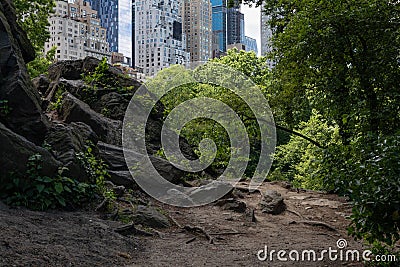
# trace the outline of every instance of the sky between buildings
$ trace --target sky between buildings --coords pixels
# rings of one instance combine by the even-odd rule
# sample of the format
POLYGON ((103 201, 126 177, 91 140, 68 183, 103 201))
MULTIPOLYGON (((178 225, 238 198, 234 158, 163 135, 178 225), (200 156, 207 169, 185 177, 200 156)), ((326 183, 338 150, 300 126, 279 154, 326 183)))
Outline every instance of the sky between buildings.
POLYGON ((261 46, 260 33, 260 9, 259 7, 255 8, 254 5, 251 8, 247 5, 242 5, 241 11, 244 13, 245 27, 245 35, 253 38, 257 40, 258 54, 260 55, 261 46))

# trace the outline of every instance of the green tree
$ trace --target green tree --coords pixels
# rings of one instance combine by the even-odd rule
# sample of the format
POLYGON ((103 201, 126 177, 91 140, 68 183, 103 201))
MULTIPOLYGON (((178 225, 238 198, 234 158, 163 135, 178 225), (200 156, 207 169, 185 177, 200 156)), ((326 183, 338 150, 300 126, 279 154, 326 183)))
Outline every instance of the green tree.
POLYGON ((29 74, 31 78, 35 78, 41 74, 46 74, 50 65, 54 63, 55 57, 56 47, 53 47, 53 48, 49 50, 45 56, 43 56, 42 52, 38 53, 36 58, 31 62, 30 61, 27 65, 27 69, 29 74))
POLYGON ((49 39, 50 35, 48 27, 50 26, 48 20, 51 13, 53 13, 53 9, 55 6, 55 0, 34 0, 30 1, 22 0, 13 0, 17 15, 18 23, 26 32, 32 44, 37 52, 39 52, 43 50, 45 42, 49 39))
MULTIPOLYGON (((400 6, 398 1, 384 0, 319 0, 305 0, 301 1, 285 0, 258 1, 244 0, 245 3, 263 4, 265 12, 269 17, 268 27, 272 28, 272 52, 267 56, 276 63, 273 72, 274 89, 277 94, 277 101, 290 106, 282 113, 284 121, 295 128, 310 117, 310 111, 314 109, 321 114, 329 127, 338 127, 341 142, 331 144, 324 150, 321 162, 321 169, 325 169, 324 186, 328 188, 334 187, 340 192, 349 195, 354 203, 351 232, 355 237, 362 238, 375 245, 381 242, 390 246, 399 240, 399 224, 400 196, 398 176, 400 172, 397 142, 400 134, 400 89, 398 83, 400 76, 399 58, 400 54, 400 6)), ((313 164, 304 164, 308 150, 304 152, 301 166, 311 173, 313 164)))

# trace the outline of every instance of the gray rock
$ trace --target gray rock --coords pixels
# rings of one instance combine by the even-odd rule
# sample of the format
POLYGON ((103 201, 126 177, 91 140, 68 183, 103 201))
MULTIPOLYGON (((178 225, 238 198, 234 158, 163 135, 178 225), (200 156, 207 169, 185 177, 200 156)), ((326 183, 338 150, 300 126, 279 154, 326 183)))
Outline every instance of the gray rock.
POLYGON ((38 92, 34 87, 27 73, 25 63, 34 59, 35 55, 34 50, 27 37, 25 32, 18 26, 14 9, 10 0, 5 0, 0 2, 0 99, 4 101, 9 101, 5 104, 10 108, 10 113, 5 116, 0 116, 0 121, 8 128, 38 145, 42 143, 45 135, 49 126, 49 122, 42 112, 40 96, 38 92))
POLYGON ((77 158, 75 154, 86 151, 87 142, 89 141, 93 144, 97 144, 97 136, 89 126, 81 122, 74 122, 69 125, 61 124, 62 123, 55 124, 50 128, 45 140, 51 147, 51 149, 56 158, 64 164, 68 169, 64 174, 69 177, 72 177, 80 181, 88 182, 88 178, 85 170, 77 158))
POLYGON ((167 195, 162 197, 161 200, 166 203, 170 203, 169 204, 183 207, 188 206, 193 206, 194 204, 193 199, 192 199, 184 193, 176 189, 170 189, 167 191, 167 195))
POLYGON ((242 213, 246 212, 247 206, 245 202, 232 198, 226 198, 228 199, 223 199, 219 200, 214 204, 218 206, 219 206, 226 210, 231 210, 237 212, 242 213))
POLYGON ((281 213, 286 210, 286 205, 281 194, 274 190, 266 190, 262 199, 259 204, 261 208, 262 212, 276 215, 281 213))
POLYGON ((122 122, 120 121, 112 120, 105 117, 91 109, 88 105, 69 93, 65 93, 63 96, 62 106, 59 112, 59 117, 67 123, 76 122, 82 122, 90 126, 97 135, 101 141, 111 144, 116 145, 121 145, 122 139, 122 122))
POLYGON ((112 189, 114 193, 115 193, 117 197, 122 197, 124 195, 125 191, 125 187, 121 185, 119 186, 114 186, 112 189))
POLYGON ((49 80, 45 75, 41 74, 41 75, 33 79, 32 80, 33 85, 36 90, 44 97, 50 85, 50 81, 49 80))
MULTIPOLYGON (((72 60, 60 61, 53 64, 49 67, 48 72, 48 76, 51 81, 55 81, 63 78, 69 80, 79 80, 82 78, 81 74, 88 74, 93 73, 100 62, 101 61, 97 59, 92 57, 86 57, 85 59, 77 60, 72 60)), ((116 77, 121 76, 122 72, 121 70, 113 66, 109 66, 109 69, 107 75, 116 77)))
MULTIPOLYGON (((124 155, 122 147, 117 146, 108 144, 102 142, 98 142, 99 155, 105 162, 109 167, 112 172, 109 174, 115 175, 113 182, 115 184, 120 185, 130 186, 127 184, 123 184, 119 182, 123 181, 128 181, 127 177, 126 172, 129 171, 125 161, 124 155)), ((164 159, 150 155, 150 159, 154 167, 158 172, 162 176, 168 181, 177 184, 183 181, 181 179, 185 173, 174 166, 164 159)), ((129 155, 134 158, 132 160, 136 162, 140 165, 144 159, 145 155, 129 151, 129 155)), ((141 170, 145 172, 147 168, 143 168, 143 170, 141 170)), ((141 175, 145 176, 147 173, 143 173, 141 175)))
POLYGON ((233 191, 233 187, 230 183, 216 180, 206 185, 201 186, 193 190, 189 189, 189 197, 193 199, 196 203, 203 203, 212 202, 215 200, 215 196, 223 197, 224 196, 229 194, 233 191))
POLYGON ((129 102, 125 97, 120 94, 116 92, 111 92, 109 93, 104 95, 100 97, 99 101, 93 104, 93 108, 96 112, 101 113, 106 116, 112 119, 120 120, 122 121, 125 115, 125 112, 129 102))
POLYGON ((53 157, 50 152, 43 148, 36 145, 25 138, 13 132, 0 123, 0 164, 1 168, 0 177, 8 180, 10 171, 22 174, 26 173, 26 165, 30 156, 37 154, 41 155, 43 162, 41 172, 42 175, 53 177, 57 172, 58 168, 63 165, 53 157))
POLYGON ((137 186, 130 173, 128 170, 124 171, 115 171, 109 170, 110 177, 109 179, 112 183, 116 185, 120 185, 133 189, 137 189, 137 186))
POLYGON ((155 228, 166 228, 170 226, 170 224, 167 217, 159 212, 158 210, 153 207, 139 205, 136 211, 132 217, 132 220, 134 224, 140 224, 144 226, 147 226, 155 228))

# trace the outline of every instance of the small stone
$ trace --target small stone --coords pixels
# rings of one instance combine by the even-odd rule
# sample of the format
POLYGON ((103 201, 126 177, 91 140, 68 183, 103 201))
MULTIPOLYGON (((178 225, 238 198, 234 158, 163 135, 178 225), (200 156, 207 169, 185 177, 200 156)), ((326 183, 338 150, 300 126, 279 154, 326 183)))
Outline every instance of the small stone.
POLYGON ((262 212, 276 215, 281 213, 286 210, 286 205, 283 200, 283 198, 280 193, 274 190, 266 190, 266 191, 262 199, 259 204, 261 208, 262 212))

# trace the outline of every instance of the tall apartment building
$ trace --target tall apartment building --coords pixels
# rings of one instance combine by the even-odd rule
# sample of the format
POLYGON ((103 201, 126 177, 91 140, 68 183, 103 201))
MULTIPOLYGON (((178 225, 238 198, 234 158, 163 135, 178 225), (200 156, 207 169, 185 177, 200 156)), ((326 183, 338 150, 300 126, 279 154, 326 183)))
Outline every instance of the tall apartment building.
POLYGON ((143 73, 149 76, 153 76, 160 70, 174 64, 188 64, 191 55, 186 50, 186 37, 183 31, 182 18, 182 0, 133 0, 133 18, 132 22, 134 31, 132 44, 134 52, 133 56, 135 68, 143 69, 143 73))
POLYGON ((252 38, 248 36, 245 36, 245 40, 244 42, 245 46, 245 50, 249 52, 250 51, 254 51, 257 55, 258 53, 258 48, 257 44, 256 39, 252 38))
POLYGON ((240 9, 240 4, 237 3, 236 6, 232 7, 233 8, 228 8, 227 13, 227 44, 229 45, 239 43, 244 43, 245 36, 244 31, 245 31, 244 16, 240 9))
POLYGON ((212 27, 213 33, 217 36, 218 40, 219 48, 218 54, 226 52, 227 48, 227 0, 211 0, 212 8, 212 27))
POLYGON ((132 14, 132 0, 87 0, 98 13, 98 15, 101 21, 101 26, 107 29, 107 42, 109 43, 111 52, 116 52, 121 53, 125 56, 124 63, 128 65, 132 65, 133 50, 132 49, 132 14))
POLYGON ((272 32, 271 28, 267 25, 269 18, 263 11, 263 8, 261 8, 261 28, 261 55, 263 56, 266 54, 271 51, 271 45, 270 40, 272 37, 272 32))
POLYGON ((212 9, 210 0, 184 0, 183 10, 182 14, 183 18, 183 25, 187 40, 187 50, 190 54, 190 61, 193 62, 202 61, 206 61, 212 57, 212 45, 213 40, 212 23, 212 9))
POLYGON ((111 54, 109 50, 109 46, 106 40, 106 30, 100 26, 100 21, 97 15, 97 11, 93 10, 89 4, 83 0, 56 0, 55 12, 49 19, 50 27, 49 25, 50 38, 45 44, 45 54, 54 46, 57 46, 56 55, 56 60, 74 60, 83 58, 87 56, 91 56, 100 59, 106 56, 110 62, 111 54))

